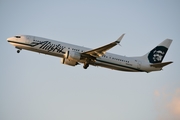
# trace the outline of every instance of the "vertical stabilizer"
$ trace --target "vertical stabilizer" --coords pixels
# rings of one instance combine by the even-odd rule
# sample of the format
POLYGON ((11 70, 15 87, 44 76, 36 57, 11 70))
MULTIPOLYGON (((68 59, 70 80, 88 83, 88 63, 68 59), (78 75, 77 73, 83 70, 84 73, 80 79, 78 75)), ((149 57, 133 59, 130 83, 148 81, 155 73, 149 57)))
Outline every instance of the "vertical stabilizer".
POLYGON ((150 63, 161 63, 163 60, 167 52, 170 45, 171 45, 172 41, 171 39, 167 39, 162 42, 157 46, 149 52, 143 56, 141 58, 149 62, 150 63))

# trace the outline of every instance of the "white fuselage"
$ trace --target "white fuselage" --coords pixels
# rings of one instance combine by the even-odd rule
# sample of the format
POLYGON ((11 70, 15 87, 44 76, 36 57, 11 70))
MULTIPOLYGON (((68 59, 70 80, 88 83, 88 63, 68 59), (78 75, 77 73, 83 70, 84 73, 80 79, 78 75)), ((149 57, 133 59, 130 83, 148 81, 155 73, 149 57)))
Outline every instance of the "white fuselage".
MULTIPOLYGON (((14 37, 8 38, 8 42, 9 42, 17 48, 19 49, 23 49, 46 54, 58 57, 64 58, 65 53, 68 51, 72 51, 80 53, 87 52, 85 51, 91 50, 88 48, 79 46, 66 43, 52 40, 44 38, 34 36, 26 35, 21 35, 21 37, 19 38, 14 37)), ((162 70, 159 68, 155 68, 150 66, 150 64, 140 59, 137 58, 139 57, 127 57, 110 53, 107 53, 102 56, 97 58, 92 62, 91 61, 90 65, 105 67, 108 68, 122 71, 139 72, 146 72, 162 70)), ((78 60, 77 62, 84 63, 85 61, 83 58, 82 60, 78 60)))

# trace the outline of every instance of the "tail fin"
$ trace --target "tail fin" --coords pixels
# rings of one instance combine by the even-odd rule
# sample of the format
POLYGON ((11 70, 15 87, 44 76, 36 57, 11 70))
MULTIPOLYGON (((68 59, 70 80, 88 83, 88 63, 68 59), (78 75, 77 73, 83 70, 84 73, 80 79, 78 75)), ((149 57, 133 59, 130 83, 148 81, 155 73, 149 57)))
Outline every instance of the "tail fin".
POLYGON ((143 56, 142 57, 143 59, 148 61, 148 62, 153 64, 156 63, 161 63, 163 60, 167 52, 170 45, 171 45, 172 41, 171 39, 167 39, 162 42, 157 46, 149 52, 143 56))

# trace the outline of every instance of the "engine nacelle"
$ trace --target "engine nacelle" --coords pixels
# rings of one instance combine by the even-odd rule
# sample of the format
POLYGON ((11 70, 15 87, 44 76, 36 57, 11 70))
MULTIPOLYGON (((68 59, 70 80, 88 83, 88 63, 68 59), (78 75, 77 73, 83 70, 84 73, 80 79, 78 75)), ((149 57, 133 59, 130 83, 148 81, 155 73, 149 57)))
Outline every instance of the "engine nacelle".
POLYGON ((78 64, 78 62, 68 59, 62 58, 61 61, 62 64, 71 65, 69 66, 74 66, 78 64))
POLYGON ((81 56, 79 52, 69 51, 68 50, 65 54, 64 58, 67 59, 76 61, 80 60, 81 56))

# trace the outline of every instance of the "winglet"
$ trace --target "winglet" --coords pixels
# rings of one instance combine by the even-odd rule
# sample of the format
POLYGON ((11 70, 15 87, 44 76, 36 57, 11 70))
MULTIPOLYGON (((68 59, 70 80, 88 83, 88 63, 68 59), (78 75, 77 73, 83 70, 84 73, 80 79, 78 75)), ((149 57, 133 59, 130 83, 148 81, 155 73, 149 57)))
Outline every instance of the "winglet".
POLYGON ((122 34, 116 41, 117 44, 120 43, 120 42, 124 36, 126 34, 122 34))

